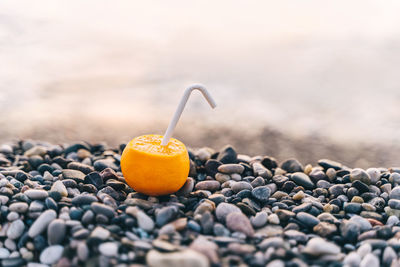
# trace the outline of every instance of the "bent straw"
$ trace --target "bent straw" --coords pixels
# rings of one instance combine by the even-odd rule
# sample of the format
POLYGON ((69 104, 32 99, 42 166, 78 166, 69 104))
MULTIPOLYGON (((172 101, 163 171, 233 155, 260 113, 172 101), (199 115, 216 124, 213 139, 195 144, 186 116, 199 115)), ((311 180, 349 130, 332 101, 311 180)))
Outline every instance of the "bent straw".
POLYGON ((190 95, 194 90, 198 90, 201 92, 212 108, 216 108, 216 104, 215 102, 209 93, 204 86, 199 84, 196 84, 189 87, 185 90, 180 102, 170 123, 165 133, 161 143, 162 146, 166 146, 168 144, 174 130, 180 118, 184 108, 188 100, 190 95))

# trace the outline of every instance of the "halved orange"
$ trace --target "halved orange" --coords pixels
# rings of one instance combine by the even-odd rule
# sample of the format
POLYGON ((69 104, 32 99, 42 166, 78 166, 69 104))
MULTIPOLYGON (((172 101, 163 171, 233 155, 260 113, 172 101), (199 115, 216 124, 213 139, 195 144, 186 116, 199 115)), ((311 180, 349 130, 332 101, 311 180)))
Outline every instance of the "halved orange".
POLYGON ((185 182, 189 173, 190 164, 188 152, 184 144, 177 139, 171 138, 167 146, 160 146, 163 136, 159 135, 144 135, 135 138, 130 141, 125 148, 122 154, 121 161, 121 169, 126 181, 135 191, 152 196, 157 196, 170 194, 179 190, 185 182))

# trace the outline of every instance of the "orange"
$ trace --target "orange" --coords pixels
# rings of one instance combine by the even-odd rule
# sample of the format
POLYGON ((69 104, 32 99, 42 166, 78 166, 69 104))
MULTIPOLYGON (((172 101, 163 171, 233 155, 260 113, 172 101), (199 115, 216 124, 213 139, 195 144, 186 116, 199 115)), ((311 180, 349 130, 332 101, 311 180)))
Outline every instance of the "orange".
POLYGON ((184 144, 177 139, 171 138, 167 146, 160 146, 163 136, 159 135, 144 135, 135 138, 130 141, 125 148, 122 154, 121 161, 121 169, 126 181, 135 191, 152 196, 159 196, 173 193, 179 190, 185 182, 189 173, 190 164, 188 152, 184 144))

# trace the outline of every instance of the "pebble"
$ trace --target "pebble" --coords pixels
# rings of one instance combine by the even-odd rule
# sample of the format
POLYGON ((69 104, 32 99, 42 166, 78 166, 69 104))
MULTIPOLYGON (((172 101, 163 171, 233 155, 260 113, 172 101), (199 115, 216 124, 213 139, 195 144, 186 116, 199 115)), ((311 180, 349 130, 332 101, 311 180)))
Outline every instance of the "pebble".
POLYGON ((176 266, 183 267, 209 267, 209 263, 207 257, 200 253, 190 249, 186 249, 179 252, 163 253, 159 252, 156 250, 152 250, 147 253, 146 258, 146 262, 148 266, 153 267, 178 267, 176 266))
POLYGON ((109 257, 117 257, 118 255, 118 243, 114 242, 106 242, 99 245, 99 250, 102 255, 109 257))
POLYGON ((155 225, 155 224, 151 217, 150 217, 144 212, 140 210, 136 207, 129 207, 126 209, 126 213, 131 215, 135 217, 137 220, 138 225, 139 227, 147 232, 151 232, 154 229, 155 225))
POLYGON ((400 200, 400 186, 397 186, 393 188, 390 193, 389 196, 390 199, 395 199, 400 200))
POLYGON ((219 222, 225 223, 226 217, 231 213, 237 212, 241 212, 240 208, 232 204, 226 203, 220 203, 217 207, 215 211, 216 216, 219 222))
POLYGON ((297 184, 301 186, 302 186, 307 189, 311 189, 314 188, 314 184, 309 177, 305 174, 301 172, 296 172, 292 174, 290 178, 297 184))
POLYGON ((80 182, 84 182, 85 174, 82 172, 78 170, 69 169, 65 169, 61 171, 63 172, 62 173, 63 179, 71 179, 79 183, 80 182))
POLYGON ((379 259, 373 254, 372 253, 368 253, 361 261, 359 267, 379 267, 380 265, 379 259))
POLYGON ((156 223, 158 226, 162 226, 176 218, 178 214, 178 208, 174 206, 167 206, 169 207, 164 207, 156 211, 156 223))
POLYGON ((54 191, 59 192, 62 197, 66 197, 68 196, 68 192, 67 189, 64 184, 60 181, 57 181, 52 185, 51 190, 54 191))
POLYGON ((8 228, 7 233, 7 237, 11 239, 18 239, 23 233, 25 229, 25 225, 23 221, 21 220, 16 220, 12 222, 8 228))
POLYGON ((280 168, 290 173, 301 172, 303 171, 303 167, 301 163, 298 160, 294 159, 287 159, 289 160, 285 160, 280 166, 280 168))
POLYGON ((340 247, 331 242, 329 242, 319 237, 314 237, 308 241, 306 246, 303 251, 303 252, 313 256, 332 255, 339 254, 341 250, 340 251, 340 247))
POLYGON ((24 192, 24 194, 30 198, 30 199, 35 200, 42 200, 48 197, 48 192, 44 190, 34 189, 29 189, 24 192))
POLYGON ((307 226, 307 227, 311 227, 311 228, 315 226, 320 222, 319 219, 312 215, 308 213, 304 212, 300 212, 296 214, 296 218, 307 226))
POLYGON ((48 264, 51 265, 57 262, 61 257, 63 253, 64 249, 64 247, 60 245, 52 245, 54 246, 50 246, 44 249, 40 255, 40 262, 44 264, 48 264))
POLYGON ((101 214, 109 218, 115 216, 115 212, 113 208, 104 204, 97 202, 92 202, 91 205, 91 209, 97 214, 101 214))
POLYGON ((52 220, 53 220, 57 217, 57 213, 53 210, 47 210, 41 214, 34 222, 31 226, 28 233, 29 235, 29 237, 33 238, 37 236, 43 232, 45 230, 52 220))
POLYGON ((48 243, 51 245, 61 244, 65 237, 66 233, 66 226, 64 222, 64 220, 59 219, 55 219, 50 223, 48 227, 47 232, 48 243))
POLYGON ((103 180, 101 176, 98 172, 91 172, 87 174, 84 179, 84 182, 88 184, 93 184, 96 188, 100 188, 103 184, 103 180))
POLYGON ((269 199, 271 192, 270 188, 267 186, 261 186, 254 188, 251 193, 252 193, 252 196, 256 199, 263 202, 267 201, 269 199))
POLYGON ((249 183, 242 181, 238 182, 234 182, 231 187, 232 191, 236 193, 237 193, 243 190, 251 190, 254 188, 249 183))
POLYGON ((268 218, 268 214, 265 212, 261 212, 263 211, 259 212, 255 215, 256 216, 250 218, 251 224, 252 224, 254 228, 259 228, 263 226, 267 223, 268 218))
POLYGON ((217 170, 222 173, 230 174, 235 173, 242 174, 245 168, 242 165, 238 164, 223 164, 219 166, 218 166, 217 170))
POLYGON ((8 249, 4 248, 1 248, 0 246, 0 259, 5 259, 9 257, 10 255, 10 253, 8 249))
POLYGON ((25 213, 27 212, 29 207, 27 203, 23 202, 17 202, 10 204, 9 209, 11 211, 12 211, 20 213, 25 213))
POLYGON ((367 172, 362 169, 358 168, 354 168, 350 173, 350 178, 351 182, 358 181, 360 181, 368 185, 371 183, 371 179, 367 172))
MULTIPOLYGON (((218 181, 212 180, 208 180, 206 181, 202 181, 197 183, 195 187, 196 190, 207 190, 213 192, 219 189, 220 187, 220 183, 218 181)), ((222 164, 221 166, 223 166, 222 164)))
POLYGON ((232 212, 234 213, 229 213, 226 218, 226 226, 232 231, 236 231, 244 233, 246 236, 251 237, 254 235, 254 230, 249 220, 243 213, 239 212, 232 212))

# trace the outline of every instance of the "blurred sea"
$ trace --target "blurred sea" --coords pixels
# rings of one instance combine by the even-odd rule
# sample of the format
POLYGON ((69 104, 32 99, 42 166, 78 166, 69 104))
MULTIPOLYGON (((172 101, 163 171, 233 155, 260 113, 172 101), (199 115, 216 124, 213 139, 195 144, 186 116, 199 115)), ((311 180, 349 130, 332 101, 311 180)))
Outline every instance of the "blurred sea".
POLYGON ((39 1, 35 2, 3 0, 0 4, 0 142, 24 138, 42 139, 62 143, 76 140, 105 141, 114 145, 144 133, 163 133, 186 86, 194 82, 206 85, 219 106, 212 111, 199 93, 193 94, 174 135, 191 147, 208 146, 218 149, 224 144, 233 143, 241 153, 274 155, 280 159, 291 156, 299 158, 303 163, 312 162, 319 158, 329 157, 351 165, 399 165, 400 147, 400 87, 399 83, 400 51, 400 1, 352 1, 254 1, 245 3, 240 1, 117 1, 39 1))

